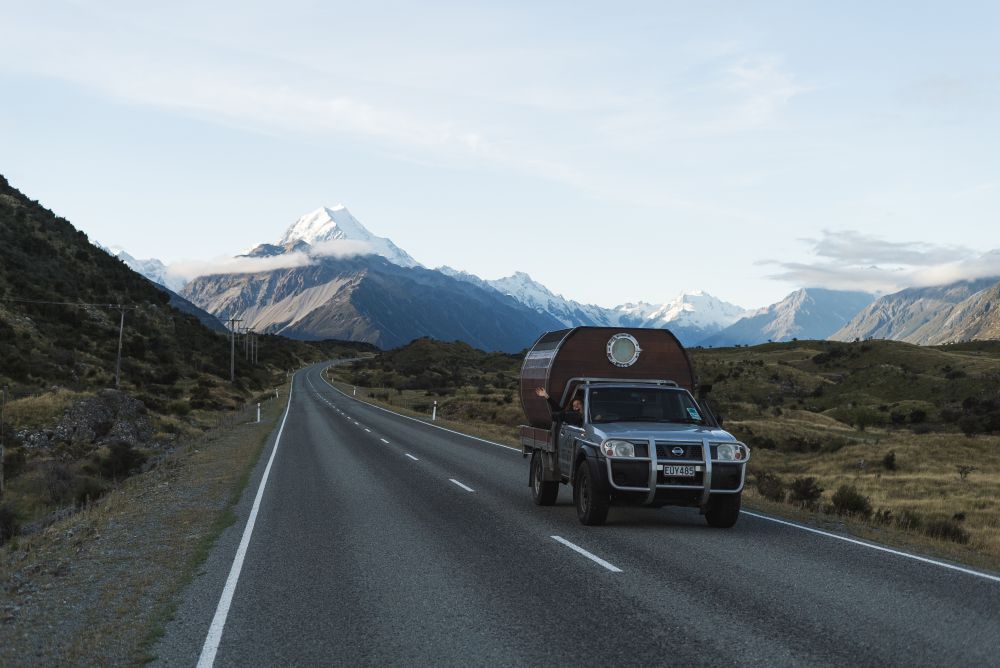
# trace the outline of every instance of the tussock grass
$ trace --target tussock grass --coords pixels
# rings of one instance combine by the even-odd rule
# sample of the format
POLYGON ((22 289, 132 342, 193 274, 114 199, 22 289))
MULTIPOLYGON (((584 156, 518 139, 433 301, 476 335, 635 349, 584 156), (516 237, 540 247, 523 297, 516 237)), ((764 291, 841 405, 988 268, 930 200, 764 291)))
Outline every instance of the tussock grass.
POLYGON ((75 392, 61 388, 55 391, 35 396, 27 397, 8 402, 6 407, 5 418, 15 429, 38 428, 48 426, 59 420, 66 411, 76 402, 94 396, 91 392, 75 392))

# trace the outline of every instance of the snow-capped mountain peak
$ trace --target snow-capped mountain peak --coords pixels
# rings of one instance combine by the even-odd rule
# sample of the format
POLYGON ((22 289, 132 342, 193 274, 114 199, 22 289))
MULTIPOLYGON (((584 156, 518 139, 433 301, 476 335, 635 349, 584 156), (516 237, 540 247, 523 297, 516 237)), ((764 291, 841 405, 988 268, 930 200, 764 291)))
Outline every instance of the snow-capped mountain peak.
POLYGON ((276 246, 286 246, 301 240, 313 247, 318 243, 346 240, 365 243, 371 248, 372 252, 384 257, 395 264, 406 267, 421 266, 411 256, 397 246, 389 239, 373 235, 353 216, 342 203, 331 207, 322 207, 302 216, 288 228, 276 246))
POLYGON ((182 289, 186 282, 184 278, 172 273, 164 263, 157 258, 143 259, 137 259, 119 246, 106 247, 98 243, 97 246, 126 264, 129 268, 150 280, 166 287, 176 292, 182 289))
POLYGON ((681 294, 670 301, 662 304, 651 304, 643 302, 622 304, 614 309, 622 314, 623 320, 647 326, 663 327, 672 324, 711 330, 727 327, 746 314, 745 309, 714 297, 702 291, 696 291, 681 294))

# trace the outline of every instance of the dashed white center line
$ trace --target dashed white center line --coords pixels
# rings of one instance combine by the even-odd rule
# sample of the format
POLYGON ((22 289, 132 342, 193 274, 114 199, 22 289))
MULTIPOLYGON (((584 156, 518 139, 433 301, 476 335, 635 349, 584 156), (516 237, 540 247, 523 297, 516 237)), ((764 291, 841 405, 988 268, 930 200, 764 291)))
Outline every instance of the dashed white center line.
POLYGON ((459 487, 469 492, 474 492, 475 490, 454 479, 449 479, 450 481, 459 487))
POLYGON ((418 461, 420 460, 416 457, 408 453, 405 453, 405 456, 409 458, 414 461, 418 461))
POLYGON ((381 442, 383 442, 385 444, 389 444, 389 441, 383 438, 380 438, 381 442))
POLYGON ((553 535, 551 538, 577 552, 612 572, 618 573, 623 571, 621 569, 565 539, 559 536, 553 535))
POLYGON ((371 429, 367 428, 365 428, 365 431, 369 433, 371 433, 371 429))

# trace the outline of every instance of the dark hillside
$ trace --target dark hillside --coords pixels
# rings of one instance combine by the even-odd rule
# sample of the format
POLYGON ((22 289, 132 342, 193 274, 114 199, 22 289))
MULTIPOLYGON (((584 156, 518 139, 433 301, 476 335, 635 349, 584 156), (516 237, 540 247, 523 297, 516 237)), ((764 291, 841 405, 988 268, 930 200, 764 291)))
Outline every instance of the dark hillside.
MULTIPOLYGON (((0 515, 23 522, 40 521, 54 510, 91 502, 120 480, 142 468, 154 450, 219 422, 221 411, 229 411, 270 393, 285 382, 285 373, 305 363, 375 351, 372 345, 333 341, 305 342, 264 335, 257 339, 258 364, 251 364, 245 339, 236 346, 236 382, 230 382, 230 341, 227 334, 207 328, 196 316, 171 307, 171 295, 96 246, 68 222, 20 193, 0 176, 0 384, 7 388, 3 427, 3 458, 0 515), (114 391, 121 314, 124 309, 120 391, 114 391)), ((12 520, 0 532, 0 543, 14 534, 12 520)))
MULTIPOLYGON (((197 317, 171 307, 169 294, 89 242, 86 234, 10 186, 0 175, 0 383, 9 385, 14 396, 36 393, 55 385, 79 391, 113 386, 119 331, 120 311, 108 305, 126 304, 121 377, 121 389, 154 399, 179 398, 185 392, 185 381, 193 381, 204 375, 221 383, 229 380, 230 347, 227 337, 202 325, 197 317)), ((271 386, 274 372, 298 366, 304 359, 319 359, 327 345, 309 345, 274 337, 261 338, 261 366, 247 366, 239 355, 236 394, 271 386)))

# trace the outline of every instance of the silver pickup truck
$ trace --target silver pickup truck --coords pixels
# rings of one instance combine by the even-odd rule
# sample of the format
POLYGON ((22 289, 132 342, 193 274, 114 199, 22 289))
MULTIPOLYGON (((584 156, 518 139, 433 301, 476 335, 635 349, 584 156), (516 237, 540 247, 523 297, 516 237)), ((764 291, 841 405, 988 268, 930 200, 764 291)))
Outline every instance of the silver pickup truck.
POLYGON ((710 526, 729 528, 737 522, 750 449, 723 429, 707 405, 702 405, 676 379, 631 377, 644 371, 633 368, 642 356, 653 358, 646 366, 670 367, 669 352, 682 382, 695 385, 687 353, 667 330, 580 328, 543 335, 529 353, 522 368, 522 403, 532 424, 521 427, 522 454, 531 458, 529 482, 536 505, 554 505, 561 484, 571 484, 578 517, 584 525, 604 524, 611 504, 652 507, 669 505, 699 507, 710 526), (631 339, 626 351, 632 363, 625 367, 614 357, 610 340, 606 346, 611 365, 585 363, 589 356, 580 353, 593 346, 587 339, 603 340, 608 332, 631 339), (548 411, 544 418, 539 409, 538 386, 559 397, 545 402, 548 411), (565 376, 581 367, 607 375, 565 376), (552 334, 562 335, 557 346, 546 346, 546 335, 551 345, 552 334))

